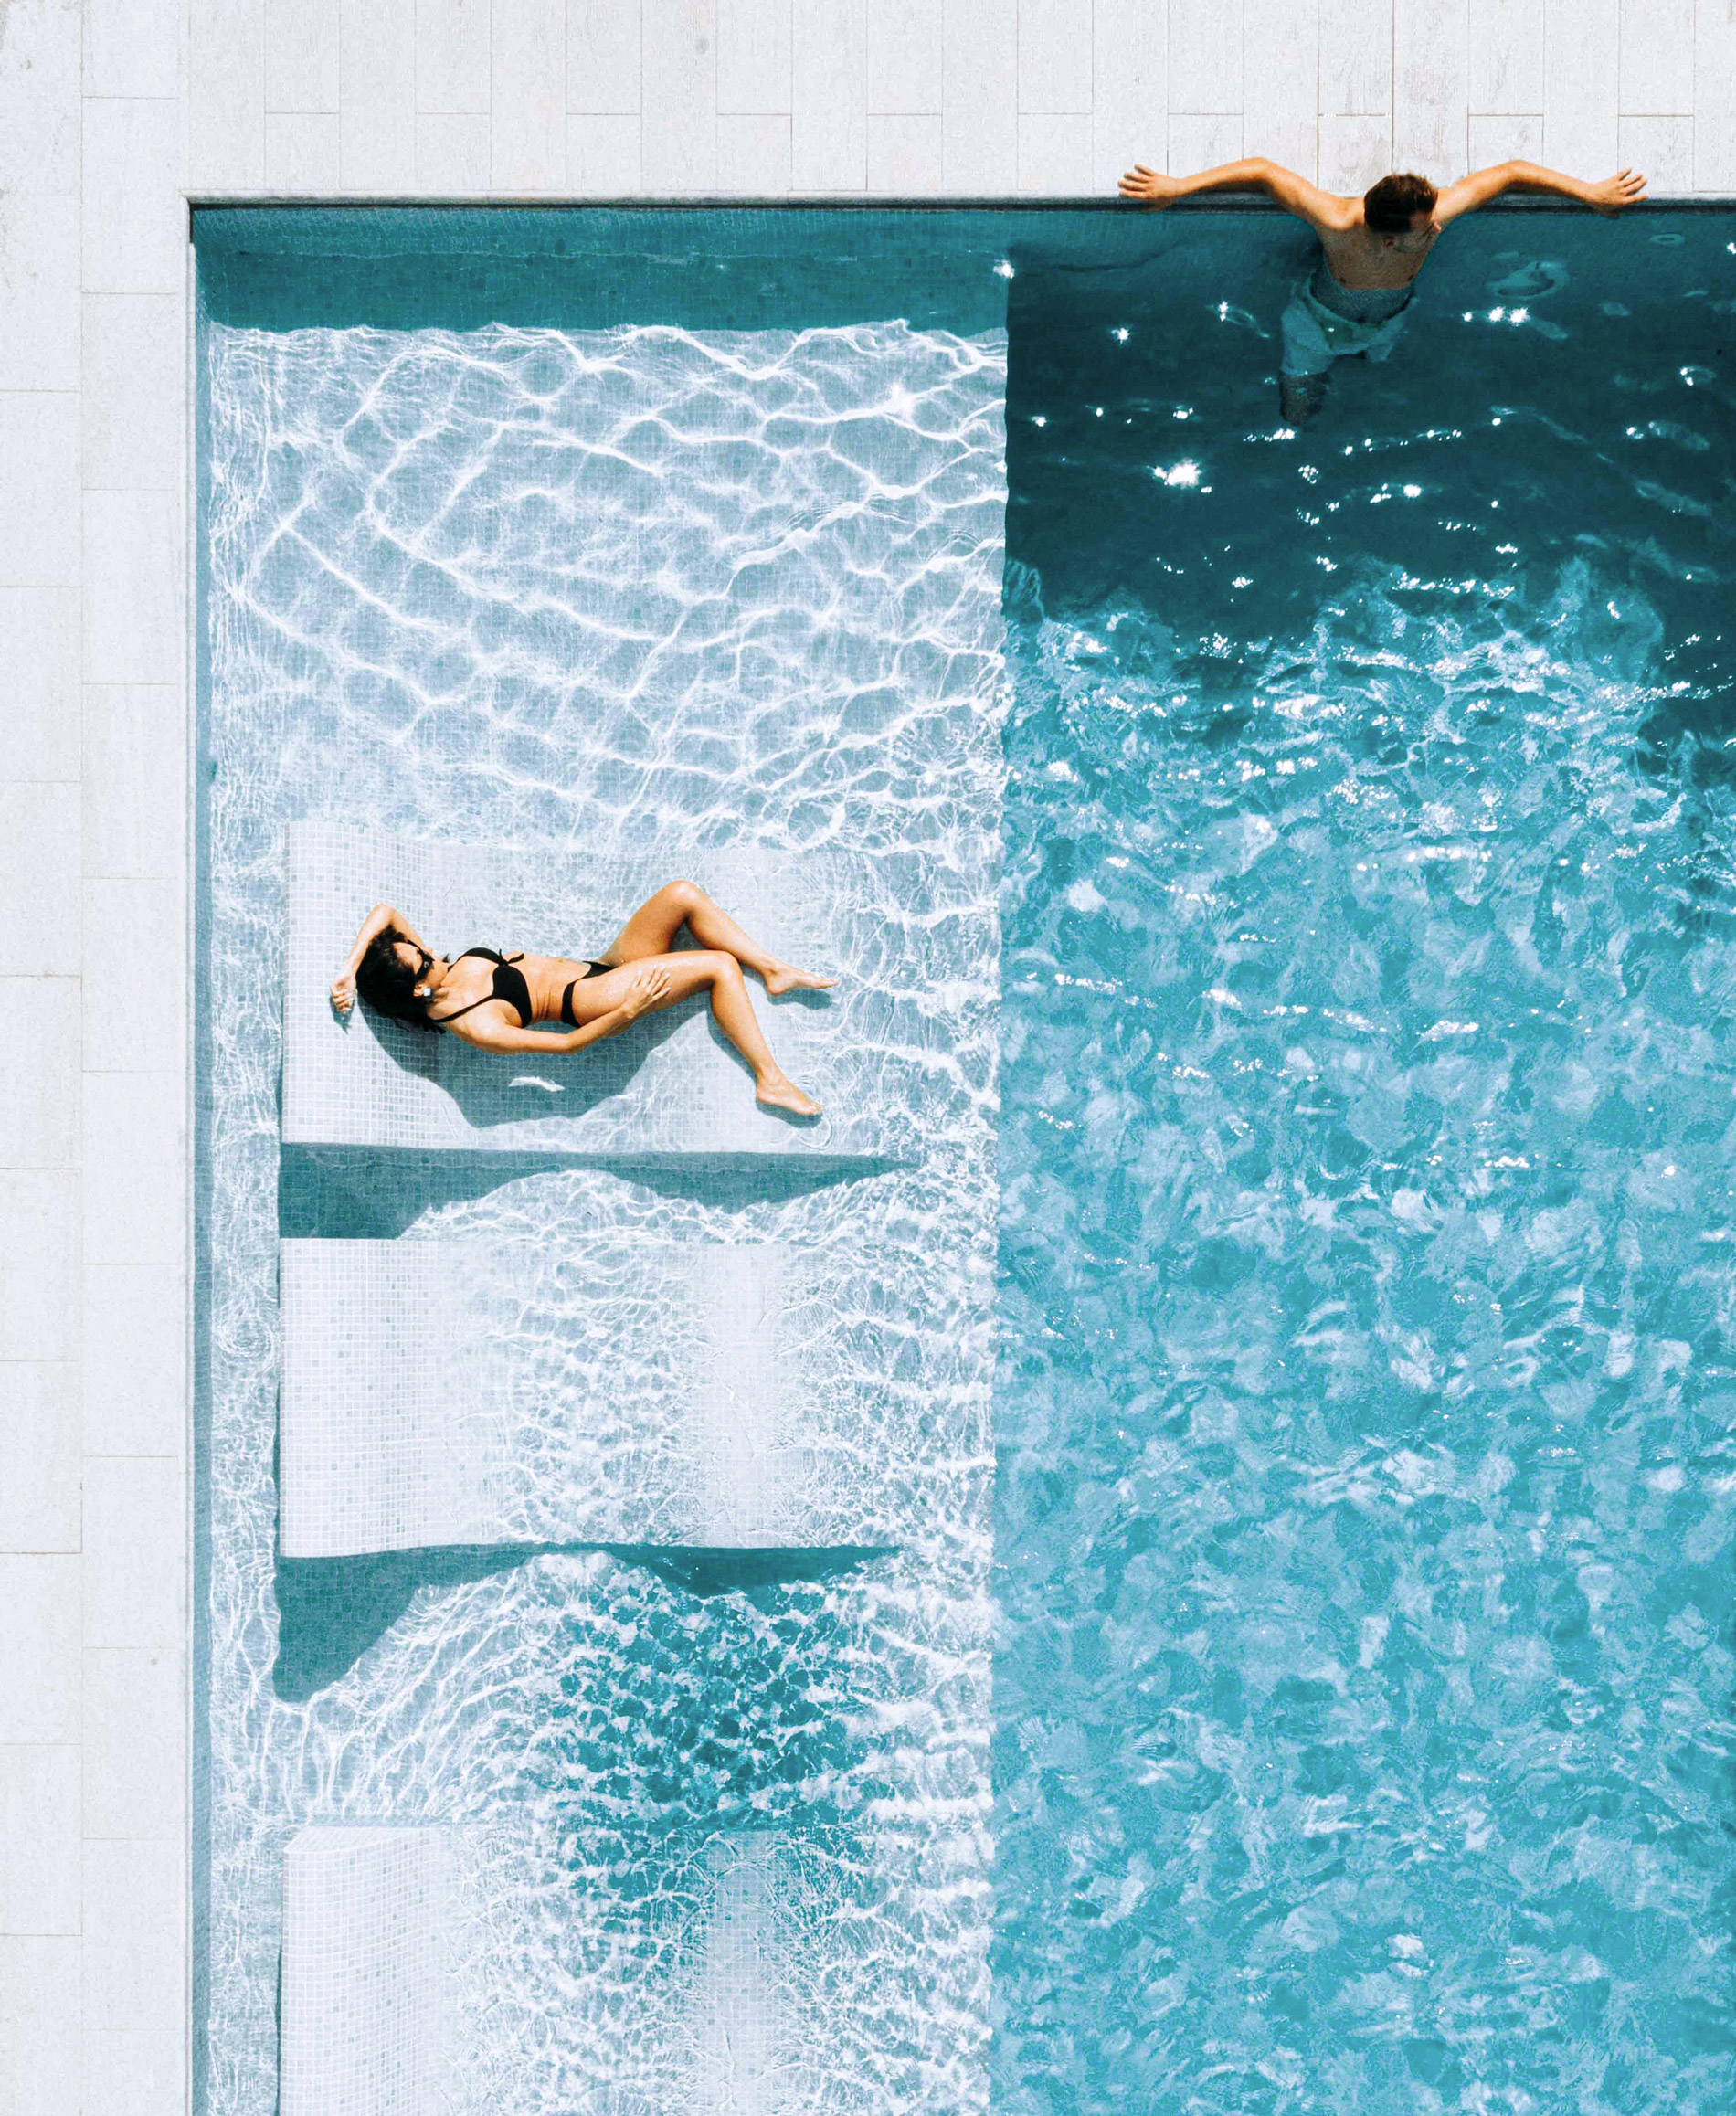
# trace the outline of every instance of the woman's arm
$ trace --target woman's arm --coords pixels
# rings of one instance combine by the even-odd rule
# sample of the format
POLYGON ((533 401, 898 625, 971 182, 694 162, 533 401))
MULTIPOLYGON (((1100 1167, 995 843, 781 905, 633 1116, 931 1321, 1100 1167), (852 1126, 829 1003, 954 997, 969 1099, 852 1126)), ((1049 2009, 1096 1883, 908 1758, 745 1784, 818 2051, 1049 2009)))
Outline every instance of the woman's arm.
POLYGON ((1607 217, 1613 217, 1645 196, 1646 179, 1629 168, 1596 184, 1577 179, 1522 160, 1511 160, 1471 174, 1439 194, 1434 217, 1440 227, 1510 190, 1563 196, 1587 204, 1607 217))
POLYGON ((332 1003, 340 1013, 347 1013, 355 1002, 356 975, 370 945, 380 934, 394 932, 418 948, 425 948, 425 944, 393 906, 382 903, 375 907, 362 926, 344 967, 334 980, 331 991, 332 1003))
POLYGON ((1323 233, 1343 232, 1353 213, 1352 202, 1326 192, 1296 173, 1261 156, 1249 157, 1184 178, 1170 177, 1138 164, 1119 180, 1121 196, 1157 210, 1181 197, 1210 190, 1265 189, 1279 203, 1323 233))
POLYGON ((624 997, 607 1012, 571 1030, 557 1034, 470 1016, 450 1024, 450 1032, 479 1049, 500 1054, 571 1053, 619 1033, 635 1019, 666 1000, 672 985, 668 970, 657 965, 635 966, 624 997))

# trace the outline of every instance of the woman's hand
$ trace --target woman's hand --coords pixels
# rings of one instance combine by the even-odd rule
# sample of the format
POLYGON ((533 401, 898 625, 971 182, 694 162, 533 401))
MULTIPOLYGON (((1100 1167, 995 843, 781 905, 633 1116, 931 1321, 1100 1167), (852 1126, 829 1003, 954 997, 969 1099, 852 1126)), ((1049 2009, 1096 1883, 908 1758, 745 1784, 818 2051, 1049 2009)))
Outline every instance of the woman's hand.
POLYGON ((618 1010, 630 1021, 654 1008, 668 998, 671 988, 671 978, 667 969, 660 966, 647 964, 635 967, 623 996, 618 1003, 618 1010))
POLYGON ((1604 217, 1614 217, 1646 196, 1646 178, 1630 169, 1624 169, 1614 176, 1588 187, 1587 202, 1604 217))
POLYGON ((1141 164, 1119 178, 1118 189, 1121 196, 1153 209, 1160 209, 1183 193, 1182 181, 1154 171, 1141 164))
POLYGON ((355 974, 347 970, 334 979, 331 988, 331 1002, 337 1014, 347 1015, 351 1010, 355 1001, 356 987, 355 974))

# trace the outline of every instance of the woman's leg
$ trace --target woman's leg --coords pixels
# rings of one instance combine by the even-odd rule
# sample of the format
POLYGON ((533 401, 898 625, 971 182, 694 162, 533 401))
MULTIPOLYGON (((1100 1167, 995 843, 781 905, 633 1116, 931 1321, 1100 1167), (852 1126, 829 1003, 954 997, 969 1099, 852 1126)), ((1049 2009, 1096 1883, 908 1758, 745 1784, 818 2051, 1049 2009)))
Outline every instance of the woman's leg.
MULTIPOLYGON (((728 951, 666 952, 660 959, 671 979, 669 995, 650 1011, 665 1010, 699 989, 709 987, 711 1010, 725 1035, 754 1073, 758 1101, 802 1116, 818 1115, 820 1106, 794 1085, 778 1065, 757 1022, 737 958, 728 951)), ((619 979, 612 973, 578 981, 573 991, 574 1014, 583 1023, 609 1010, 619 1000, 619 979)))
POLYGON ((741 964, 757 972, 774 996, 794 989, 829 989, 836 980, 797 969, 777 959, 757 943, 696 884, 685 880, 669 883, 633 914, 601 958, 618 964, 670 953, 676 936, 684 923, 704 949, 726 952, 741 964))

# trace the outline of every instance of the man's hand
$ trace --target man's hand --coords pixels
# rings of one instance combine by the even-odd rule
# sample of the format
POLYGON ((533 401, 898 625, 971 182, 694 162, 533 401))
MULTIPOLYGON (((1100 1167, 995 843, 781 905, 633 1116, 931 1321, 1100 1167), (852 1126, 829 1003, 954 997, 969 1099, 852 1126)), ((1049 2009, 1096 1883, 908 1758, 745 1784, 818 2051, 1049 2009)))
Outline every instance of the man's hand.
POLYGON ((1646 196, 1646 178, 1630 169, 1624 169, 1614 176, 1587 187, 1587 202, 1604 217, 1615 217, 1646 196))
POLYGON ((1160 209, 1183 194, 1183 181, 1154 171, 1141 164, 1121 176, 1118 187, 1121 196, 1155 210, 1160 209))
POLYGON ((670 972, 661 966, 645 965, 636 967, 624 995, 618 1003, 619 1011, 630 1021, 655 1007, 668 997, 671 986, 670 972))

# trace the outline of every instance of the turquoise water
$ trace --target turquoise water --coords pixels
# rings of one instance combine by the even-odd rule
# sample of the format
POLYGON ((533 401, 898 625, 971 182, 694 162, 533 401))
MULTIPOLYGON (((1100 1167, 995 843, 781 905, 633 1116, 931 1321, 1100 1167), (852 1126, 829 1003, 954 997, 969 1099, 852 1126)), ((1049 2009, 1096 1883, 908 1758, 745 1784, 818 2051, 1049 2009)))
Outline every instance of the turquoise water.
MULTIPOLYGON (((1528 211, 1466 223, 1443 245, 1392 362, 1339 366, 1326 415, 1302 437, 1276 421, 1276 313, 1307 238, 1272 216, 713 215, 471 217, 441 251, 428 217, 209 216, 202 246, 207 807, 204 862, 200 2091, 206 2111, 267 2116, 275 2091, 276 1862, 306 1820, 441 1821, 460 1834, 466 1886, 454 2111, 660 2116, 693 2100, 677 2049, 715 1847, 780 1833, 793 2109, 1185 2116, 1709 2116, 1736 2097, 1731 1979, 1736 1360, 1731 1185, 1731 245, 1721 216, 1644 214, 1614 225, 1528 211), (974 1011, 960 1066, 935 1063, 904 1173, 787 1186, 283 1153, 275 1136, 282 830, 306 814, 475 841, 623 845, 651 813, 668 841, 923 846, 979 919, 945 942, 947 992, 991 982, 998 889, 1000 1021, 974 1011), (923 1546, 734 1576, 623 1551, 443 1552, 297 1568, 273 1557, 277 1236, 471 1236, 545 1247, 568 1237, 791 1241, 883 1289, 860 1364, 947 1447, 955 1477, 923 1546)), ((918 1007, 886 1031, 937 1052, 944 1010, 918 1007)))
POLYGON ((1473 223, 1448 237, 1391 364, 1339 365, 1327 414, 1301 439, 1274 430, 1274 307, 1257 257, 1196 226, 1158 273, 1050 264, 1016 281, 1011 322, 1009 586, 1016 705, 1008 728, 996 1537, 997 2105, 1025 2112, 1713 2111, 1736 2096, 1731 1973, 1736 1381, 1732 1105, 1732 259, 1720 222, 1473 223))

